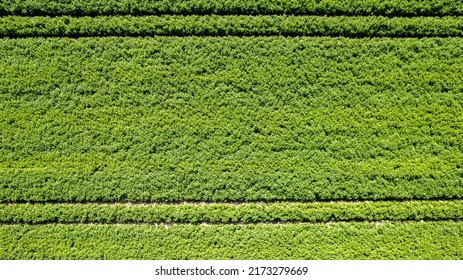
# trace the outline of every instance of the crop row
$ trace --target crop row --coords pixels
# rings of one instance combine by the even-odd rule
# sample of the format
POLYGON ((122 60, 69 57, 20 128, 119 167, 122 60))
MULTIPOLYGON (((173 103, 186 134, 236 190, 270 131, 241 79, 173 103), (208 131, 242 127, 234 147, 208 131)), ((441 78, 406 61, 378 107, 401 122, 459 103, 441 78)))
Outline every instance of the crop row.
POLYGON ((463 219, 463 201, 412 201, 408 202, 360 202, 350 203, 342 202, 320 203, 249 203, 235 205, 222 203, 202 204, 165 204, 149 205, 99 204, 0 204, 0 223, 26 223, 30 224, 51 223, 204 223, 239 223, 278 222, 325 222, 348 221, 411 220, 446 220, 451 219, 458 220, 463 219))
POLYGON ((343 16, 335 17, 309 16, 224 16, 210 15, 208 16, 145 16, 141 17, 127 16, 93 17, 25 17, 9 16, 0 18, 0 37, 28 37, 41 36, 54 37, 115 36, 152 36, 156 35, 187 36, 272 36, 276 35, 287 36, 335 36, 358 37, 440 37, 463 36, 463 17, 415 17, 411 18, 363 17, 347 17, 343 16))
POLYGON ((209 14, 232 15, 241 14, 245 15, 268 14, 322 15, 375 15, 398 16, 430 16, 463 15, 463 2, 453 0, 434 0, 430 1, 414 0, 306 0, 299 1, 285 0, 254 0, 250 1, 244 0, 160 0, 155 1, 143 0, 109 0, 105 1, 97 0, 1 0, 0 5, 0 15, 23 15, 27 16, 48 15, 71 15, 75 16, 90 15, 118 15, 122 14, 143 15, 168 14, 209 14))
POLYGON ((362 223, 302 224, 269 225, 175 225, 171 226, 125 225, 8 225, 0 226, 0 259, 188 259, 459 259, 463 258, 463 244, 460 239, 463 234, 463 222, 448 222, 362 223))
POLYGON ((461 73, 463 62, 462 38, 390 39, 303 38, 264 38, 154 37, 156 38, 0 39, 0 120, 3 143, 0 152, 0 200, 4 202, 23 201, 220 201, 322 200, 463 198, 463 77, 461 73))
MULTIPOLYGON (((463 186, 461 178, 454 174, 444 175, 413 175, 397 176, 385 174, 371 175, 360 173, 350 174, 346 171, 332 172, 327 168, 318 172, 300 174, 277 172, 260 174, 245 170, 239 172, 207 173, 193 169, 185 174, 180 171, 167 173, 167 172, 148 171, 140 172, 134 169, 116 170, 106 168, 96 173, 85 170, 86 164, 78 168, 57 170, 53 168, 46 170, 28 170, 2 171, 1 198, 3 202, 45 201, 58 202, 75 201, 79 202, 92 201, 219 201, 275 201, 282 200, 311 201, 372 199, 379 200, 400 200, 414 198, 422 199, 451 198, 463 198, 462 190, 463 186), (417 176, 417 179, 407 179, 412 176, 417 176)), ((374 168, 380 169, 380 163, 374 162, 374 168)), ((246 170, 254 165, 247 163, 246 170)), ((282 167, 280 162, 277 166, 282 167)))

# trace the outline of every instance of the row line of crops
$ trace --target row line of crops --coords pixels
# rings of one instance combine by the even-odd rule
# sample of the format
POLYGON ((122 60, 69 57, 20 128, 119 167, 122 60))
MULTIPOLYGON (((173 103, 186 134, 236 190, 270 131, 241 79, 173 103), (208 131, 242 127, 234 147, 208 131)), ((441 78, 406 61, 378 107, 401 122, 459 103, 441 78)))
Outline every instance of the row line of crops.
POLYGON ((318 36, 369 37, 463 37, 463 17, 413 17, 409 18, 397 17, 392 18, 373 16, 360 17, 341 16, 335 17, 313 16, 297 16, 273 15, 245 16, 241 15, 223 16, 216 15, 192 16, 140 16, 127 16, 79 17, 28 17, 8 16, 0 18, 0 37, 31 37, 35 36, 58 37, 120 36, 152 36, 156 35, 169 36, 318 36))
POLYGON ((304 0, 297 1, 291 0, 213 0, 159 0, 153 1, 145 0, 21 0, 0 0, 0 15, 22 15, 27 16, 48 15, 52 16, 69 15, 75 16, 90 15, 124 15, 128 14, 137 15, 182 14, 189 15, 193 14, 246 15, 284 14, 303 15, 324 15, 334 16, 338 15, 359 16, 375 15, 380 16, 458 16, 463 15, 463 2, 453 0, 434 0, 430 1, 416 0, 304 0))
POLYGON ((235 223, 310 222, 369 221, 395 220, 400 221, 463 220, 463 200, 450 201, 367 202, 295 203, 253 203, 231 204, 221 203, 193 204, 189 203, 177 204, 85 204, 0 204, 0 223, 8 224, 21 223, 33 224, 52 223, 205 223, 235 223))
POLYGON ((185 260, 198 259, 374 259, 462 259, 463 245, 460 238, 463 234, 462 222, 439 221, 434 222, 334 223, 328 225, 302 223, 298 224, 214 225, 123 225, 84 224, 74 225, 53 224, 43 225, 0 225, 0 250, 2 259, 177 259, 185 260))

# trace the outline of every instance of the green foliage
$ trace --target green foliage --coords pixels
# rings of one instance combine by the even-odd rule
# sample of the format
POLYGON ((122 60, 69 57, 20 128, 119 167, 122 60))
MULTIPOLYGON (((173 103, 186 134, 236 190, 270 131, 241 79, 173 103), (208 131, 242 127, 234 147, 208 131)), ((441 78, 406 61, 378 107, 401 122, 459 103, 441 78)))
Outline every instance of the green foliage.
POLYGON ((463 178, 463 37, 463 24, 463 2, 450 0, 253 0, 173 0, 0 0, 0 145, 0 259, 463 259, 463 199, 463 178), (106 204, 90 202, 163 202, 208 202, 204 203, 106 204), (19 39, 23 37, 96 37, 100 38, 41 38, 19 39), (8 202, 46 202, 29 204, 8 202))
POLYGON ((71 15, 75 16, 90 15, 118 15, 122 14, 143 15, 168 14, 209 14, 232 15, 241 14, 245 15, 264 14, 326 15, 375 15, 398 16, 430 16, 463 15, 463 1, 447 0, 434 0, 430 1, 416 0, 300 0, 211 0, 129 0, 1 0, 0 5, 0 15, 23 15, 27 16, 44 15, 71 15))
POLYGON ((334 17, 310 16, 225 16, 209 15, 207 16, 145 16, 141 17, 129 16, 91 17, 25 17, 9 16, 0 18, 0 37, 23 37, 44 36, 51 37, 55 36, 66 37, 101 36, 149 36, 158 35, 181 36, 269 36, 273 35, 292 36, 334 36, 357 37, 440 37, 463 36, 463 17, 428 17, 392 18, 371 16, 363 17, 348 17, 344 16, 334 17))
POLYGON ((11 39, 0 40, 0 125, 3 142, 0 151, 0 201, 223 201, 322 200, 463 198, 463 77, 460 72, 463 61, 463 40, 459 38, 397 39, 296 38, 261 38, 155 37, 151 38, 11 39))
POLYGON ((415 222, 393 223, 384 223, 352 223, 261 225, 175 225, 171 226, 119 225, 6 225, 0 226, 0 259, 192 259, 463 259, 463 244, 460 239, 463 234, 463 222, 415 222))
POLYGON ((273 203, 267 204, 261 203, 239 204, 178 204, 174 205, 164 204, 151 205, 93 204, 0 204, 0 223, 27 223, 31 224, 50 223, 205 223, 248 223, 271 222, 319 222, 342 221, 419 220, 434 220, 463 219, 463 201, 412 201, 408 202, 364 202, 348 203, 344 202, 328 203, 273 203))

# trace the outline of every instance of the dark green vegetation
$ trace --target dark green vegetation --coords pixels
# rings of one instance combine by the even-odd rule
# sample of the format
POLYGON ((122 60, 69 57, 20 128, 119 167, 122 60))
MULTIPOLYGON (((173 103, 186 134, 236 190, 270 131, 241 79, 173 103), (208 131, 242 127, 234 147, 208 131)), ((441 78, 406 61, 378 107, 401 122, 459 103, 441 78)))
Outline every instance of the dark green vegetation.
POLYGON ((393 199, 463 198, 463 74, 463 39, 402 39, 256 38, 158 37, 150 38, 41 39, 4 40, 0 41, 0 70, 2 148, 0 168, 0 200, 4 202, 25 201, 231 201, 393 199))
POLYGON ((132 16, 90 17, 29 17, 6 17, 0 18, 0 37, 63 36, 72 37, 95 36, 151 36, 155 35, 174 36, 263 36, 277 35, 292 36, 330 36, 363 37, 436 37, 463 36, 463 17, 440 17, 430 18, 424 17, 402 18, 370 17, 347 17, 343 16, 335 17, 309 16, 221 16, 213 15, 211 16, 152 16, 136 17, 132 16))
POLYGON ((75 16, 90 15, 116 15, 125 14, 142 15, 165 14, 213 14, 228 15, 243 14, 247 15, 266 14, 324 15, 374 15, 397 16, 430 16, 463 15, 463 2, 458 0, 344 0, 212 0, 98 0, 0 0, 0 15, 23 15, 27 16, 46 15, 71 15, 75 16))
POLYGON ((245 225, 175 225, 171 226, 123 225, 5 225, 0 227, 0 259, 7 259, 459 259, 463 258, 463 223, 449 222, 414 222, 394 223, 341 223, 327 224, 245 225))
POLYGON ((319 222, 342 221, 418 220, 463 220, 463 201, 412 201, 410 202, 373 202, 351 203, 340 202, 330 203, 275 203, 267 204, 263 203, 235 204, 176 204, 172 205, 160 204, 147 205, 93 204, 23 204, 0 205, 0 223, 27 223, 31 224, 50 223, 184 223, 247 223, 270 222, 319 222))
POLYGON ((0 259, 380 259, 463 259, 463 2, 450 0, 265 0, 249 1, 213 0, 159 1, 143 0, 0 0, 0 259))

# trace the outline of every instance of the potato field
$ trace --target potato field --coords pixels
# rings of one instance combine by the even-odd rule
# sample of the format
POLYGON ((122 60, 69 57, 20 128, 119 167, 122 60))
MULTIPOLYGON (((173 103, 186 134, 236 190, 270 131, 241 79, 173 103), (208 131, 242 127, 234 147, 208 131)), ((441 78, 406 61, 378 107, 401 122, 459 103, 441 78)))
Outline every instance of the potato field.
POLYGON ((463 259, 463 1, 447 0, 45 0, 0 0, 0 259, 463 259))

